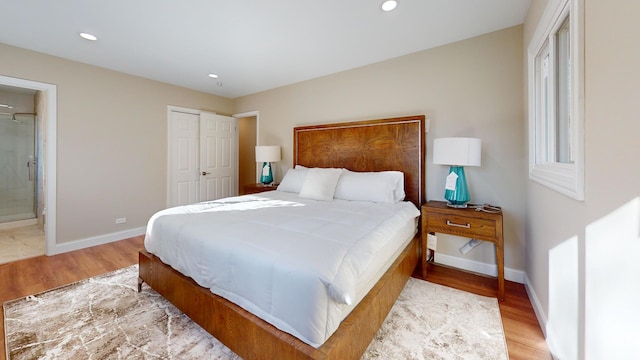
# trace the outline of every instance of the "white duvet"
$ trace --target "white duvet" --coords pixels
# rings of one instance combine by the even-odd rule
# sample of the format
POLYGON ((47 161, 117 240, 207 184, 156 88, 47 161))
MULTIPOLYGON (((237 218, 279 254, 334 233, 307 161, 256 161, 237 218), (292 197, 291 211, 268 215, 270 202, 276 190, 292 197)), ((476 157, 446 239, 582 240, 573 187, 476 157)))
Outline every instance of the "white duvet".
POLYGON ((358 297, 358 281, 367 274, 376 273, 370 267, 379 266, 381 255, 392 256, 388 249, 395 249, 394 244, 387 244, 410 222, 415 232, 414 219, 420 215, 417 209, 410 201, 390 204, 336 200, 328 202, 302 199, 293 193, 273 191, 254 195, 247 195, 167 209, 157 213, 149 220, 144 247, 181 273, 194 279, 198 284, 231 301, 282 330, 291 334, 314 347, 320 346, 337 328, 358 297))

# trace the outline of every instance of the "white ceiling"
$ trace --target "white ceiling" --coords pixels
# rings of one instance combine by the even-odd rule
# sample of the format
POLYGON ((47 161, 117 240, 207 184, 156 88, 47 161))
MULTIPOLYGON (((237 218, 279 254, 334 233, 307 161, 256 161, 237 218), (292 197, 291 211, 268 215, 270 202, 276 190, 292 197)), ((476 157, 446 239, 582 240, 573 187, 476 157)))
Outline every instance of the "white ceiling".
POLYGON ((393 12, 385 13, 380 8, 382 0, 145 0, 1 0, 0 42, 93 65, 231 98, 254 93, 381 61, 520 24, 524 21, 531 0, 398 0, 398 7, 393 12), (78 32, 88 32, 97 36, 99 41, 91 42, 78 37, 78 32), (219 79, 211 79, 206 75, 213 72, 219 75, 219 79))

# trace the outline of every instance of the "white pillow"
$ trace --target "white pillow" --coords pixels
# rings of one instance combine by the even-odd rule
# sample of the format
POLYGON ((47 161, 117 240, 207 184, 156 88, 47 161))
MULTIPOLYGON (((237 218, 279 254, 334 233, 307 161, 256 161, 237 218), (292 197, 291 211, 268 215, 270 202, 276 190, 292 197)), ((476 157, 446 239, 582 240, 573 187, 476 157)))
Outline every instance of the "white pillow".
POLYGON ((334 196, 336 199, 340 199, 356 201, 366 201, 386 203, 393 203, 404 200, 405 196, 404 187, 404 173, 397 171, 365 172, 353 172, 345 169, 337 184, 334 196))
POLYGON ((300 167, 300 169, 297 165, 295 169, 289 169, 285 175, 281 182, 277 188, 277 190, 285 192, 299 193, 306 178, 309 171, 309 168, 300 167))
POLYGON ((333 200, 335 190, 338 181, 343 171, 342 169, 330 168, 313 168, 308 169, 308 173, 299 194, 299 197, 325 201, 329 201, 333 200))

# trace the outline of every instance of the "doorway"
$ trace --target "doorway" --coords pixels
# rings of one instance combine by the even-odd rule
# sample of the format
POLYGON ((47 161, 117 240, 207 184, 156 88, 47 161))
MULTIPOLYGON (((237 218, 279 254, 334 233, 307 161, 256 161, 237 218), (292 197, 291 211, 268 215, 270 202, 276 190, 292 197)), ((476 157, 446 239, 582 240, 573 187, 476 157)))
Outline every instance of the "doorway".
MULTIPOLYGON (((5 233, 13 228, 17 229, 35 224, 44 233, 41 242, 45 255, 55 255, 56 231, 56 166, 57 90, 55 85, 4 76, 0 75, 0 93, 6 95, 0 103, 8 106, 3 106, 1 112, 12 114, 3 116, 8 118, 8 122, 23 127, 20 131, 15 129, 9 131, 25 132, 34 136, 29 146, 21 150, 16 150, 20 155, 16 155, 16 175, 10 170, 6 176, 0 178, 0 187, 16 186, 20 195, 13 194, 14 198, 22 198, 20 208, 30 208, 27 214, 21 213, 19 217, 28 219, 0 223, 0 229, 5 233), (11 102, 25 106, 18 98, 27 94, 26 103, 30 103, 29 107, 25 109, 4 102, 11 102), (22 176, 33 179, 25 185, 16 185, 22 176), (21 156, 31 151, 24 163, 21 156)), ((16 235, 8 235, 12 240, 16 235)))
POLYGON ((239 164, 239 171, 238 182, 239 186, 238 191, 239 194, 244 194, 244 186, 256 183, 257 176, 256 173, 255 148, 257 141, 257 116, 249 116, 238 118, 238 126, 239 140, 238 144, 239 164))
POLYGON ((32 90, 2 86, 0 90, 0 223, 5 227, 12 227, 8 223, 37 219, 37 199, 42 195, 37 186, 37 151, 38 145, 36 139, 38 124, 35 108, 36 92, 32 90))

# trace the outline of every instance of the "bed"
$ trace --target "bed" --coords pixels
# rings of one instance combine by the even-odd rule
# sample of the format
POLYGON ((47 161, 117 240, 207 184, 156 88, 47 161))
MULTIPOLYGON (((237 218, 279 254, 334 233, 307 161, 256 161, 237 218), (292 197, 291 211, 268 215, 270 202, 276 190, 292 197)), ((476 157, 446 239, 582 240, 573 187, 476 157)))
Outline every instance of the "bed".
MULTIPOLYGON (((348 315, 327 340, 313 346, 288 332, 282 331, 247 310, 199 285, 189 277, 183 275, 147 251, 140 251, 140 277, 139 284, 146 283, 175 305, 193 320, 243 358, 248 359, 276 358, 281 359, 322 359, 326 358, 357 359, 362 355, 416 266, 420 255, 418 236, 416 235, 398 251, 399 255, 370 290, 355 307, 349 310, 348 315)), ((406 199, 412 202, 419 208, 424 201, 424 115, 398 118, 301 127, 294 128, 294 164, 312 168, 345 168, 357 172, 395 170, 404 173, 406 199)))

